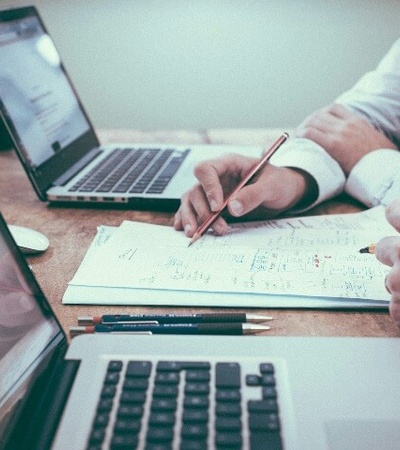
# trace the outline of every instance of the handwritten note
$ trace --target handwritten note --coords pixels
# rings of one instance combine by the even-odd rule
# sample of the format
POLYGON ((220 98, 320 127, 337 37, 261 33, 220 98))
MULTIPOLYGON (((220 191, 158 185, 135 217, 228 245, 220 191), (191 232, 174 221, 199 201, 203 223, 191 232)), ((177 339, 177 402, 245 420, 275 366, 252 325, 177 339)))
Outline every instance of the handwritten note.
POLYGON ((358 250, 388 233, 388 227, 378 227, 375 217, 348 215, 353 217, 337 216, 340 228, 334 216, 321 216, 321 228, 315 227, 319 219, 315 217, 287 219, 234 225, 226 236, 218 238, 209 233, 188 249, 188 238, 169 227, 132 222, 125 222, 115 230, 108 230, 111 234, 81 266, 70 283, 72 287, 93 287, 157 291, 212 293, 239 293, 243 295, 287 295, 349 299, 368 299, 387 302, 390 298, 384 287, 383 281, 388 269, 377 261, 373 255, 360 254, 358 250))

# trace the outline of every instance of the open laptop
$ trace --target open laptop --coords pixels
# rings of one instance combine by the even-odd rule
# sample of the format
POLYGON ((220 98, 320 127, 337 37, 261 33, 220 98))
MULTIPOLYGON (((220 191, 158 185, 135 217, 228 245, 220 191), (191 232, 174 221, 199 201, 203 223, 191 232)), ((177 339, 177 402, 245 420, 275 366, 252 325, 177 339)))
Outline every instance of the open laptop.
POLYGON ((195 183, 193 167, 196 162, 231 152, 237 152, 258 157, 262 154, 259 147, 158 145, 154 144, 126 144, 101 146, 88 117, 63 65, 53 41, 35 8, 31 6, 0 11, 0 114, 4 122, 13 141, 13 145, 40 200, 51 202, 80 202, 128 205, 138 208, 172 210, 177 208, 182 194, 195 183))
POLYGON ((398 449, 400 440, 400 340, 392 338, 319 338, 248 336, 211 336, 94 334, 75 337, 70 345, 27 263, 14 242, 6 224, 0 214, 0 449, 75 449, 174 449, 215 449, 380 450, 398 449))

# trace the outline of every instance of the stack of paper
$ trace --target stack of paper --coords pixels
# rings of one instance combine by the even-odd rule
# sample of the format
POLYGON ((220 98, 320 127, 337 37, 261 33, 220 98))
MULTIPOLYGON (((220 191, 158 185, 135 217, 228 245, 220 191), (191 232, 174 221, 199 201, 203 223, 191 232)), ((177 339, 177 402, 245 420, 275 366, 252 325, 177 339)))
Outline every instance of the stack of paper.
POLYGON ((354 214, 315 216, 236 224, 231 227, 227 235, 216 238, 211 232, 188 248, 189 239, 171 227, 127 221, 116 228, 101 226, 84 260, 69 285, 63 298, 63 303, 76 304, 208 306, 244 307, 359 308, 387 308, 390 297, 384 286, 384 278, 390 269, 378 262, 373 254, 360 254, 359 250, 386 235, 397 233, 385 221, 383 208, 354 214))

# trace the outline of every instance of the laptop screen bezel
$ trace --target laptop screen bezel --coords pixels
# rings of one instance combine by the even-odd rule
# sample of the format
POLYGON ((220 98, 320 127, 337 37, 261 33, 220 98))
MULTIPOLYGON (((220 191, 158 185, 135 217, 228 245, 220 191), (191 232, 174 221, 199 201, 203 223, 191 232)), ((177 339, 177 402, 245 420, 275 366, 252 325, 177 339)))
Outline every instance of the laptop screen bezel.
MULTIPOLYGON (((60 67, 76 98, 78 104, 89 126, 89 130, 80 136, 62 150, 57 153, 38 167, 32 168, 25 158, 22 143, 17 131, 13 124, 12 119, 8 116, 7 111, 0 97, 0 117, 4 124, 10 136, 17 154, 39 198, 45 202, 47 199, 47 191, 53 184, 56 179, 93 149, 99 147, 100 144, 92 124, 80 100, 76 90, 61 60, 60 67)), ((37 18, 45 33, 49 34, 37 10, 33 5, 24 7, 0 10, 0 22, 7 22, 24 19, 31 17, 37 18)))
POLYGON ((66 335, 62 328, 60 323, 51 308, 42 290, 27 263, 24 256, 18 247, 8 228, 7 224, 1 212, 0 213, 0 236, 4 241, 7 249, 10 253, 26 283, 29 287, 35 299, 37 305, 43 315, 44 320, 51 320, 54 327, 54 333, 43 349, 27 368, 25 372, 15 380, 14 387, 11 393, 11 397, 15 403, 14 406, 8 406, 9 412, 3 417, 0 429, 0 449, 3 445, 22 412, 21 406, 30 395, 29 388, 34 380, 38 379, 48 367, 49 358, 60 358, 65 352, 68 344, 66 335), (23 395, 22 397, 17 393, 21 391, 23 395), (3 428, 5 424, 7 428, 3 428))

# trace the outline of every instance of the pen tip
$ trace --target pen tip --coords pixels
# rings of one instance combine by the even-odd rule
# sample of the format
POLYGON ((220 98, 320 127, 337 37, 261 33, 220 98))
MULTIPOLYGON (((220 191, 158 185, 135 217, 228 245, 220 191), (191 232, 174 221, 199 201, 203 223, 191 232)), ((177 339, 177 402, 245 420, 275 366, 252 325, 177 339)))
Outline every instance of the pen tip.
POLYGON ((273 317, 269 316, 262 315, 258 314, 246 314, 246 320, 250 322, 254 322, 256 323, 273 320, 273 317))
POLYGON ((188 243, 188 247, 189 247, 193 244, 198 240, 200 239, 201 235, 200 233, 196 232, 193 236, 189 244, 188 243))
POLYGON ((270 330, 270 328, 269 326, 257 324, 258 325, 250 324, 243 324, 242 326, 243 334, 251 334, 260 332, 270 330))
POLYGON ((71 326, 69 330, 69 331, 71 338, 72 338, 78 335, 84 334, 86 330, 86 327, 84 326, 71 326))
POLYGON ((375 249, 376 245, 374 244, 370 244, 370 245, 366 247, 359 250, 360 253, 368 253, 372 254, 375 253, 375 249))

